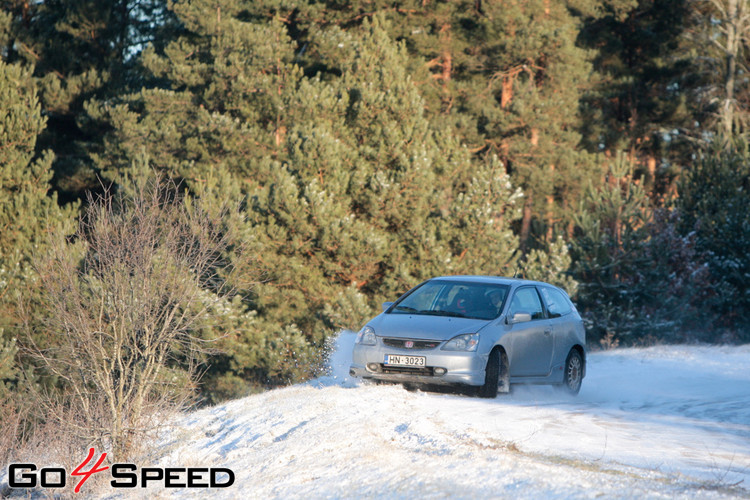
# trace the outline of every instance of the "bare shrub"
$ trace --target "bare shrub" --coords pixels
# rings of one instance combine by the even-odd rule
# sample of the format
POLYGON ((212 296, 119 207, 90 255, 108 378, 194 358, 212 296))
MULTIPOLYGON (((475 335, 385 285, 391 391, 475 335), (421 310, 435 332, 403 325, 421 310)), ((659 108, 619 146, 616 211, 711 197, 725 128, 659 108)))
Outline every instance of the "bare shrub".
POLYGON ((4 397, 0 399, 0 422, 3 422, 0 426, 0 466, 9 462, 14 452, 18 447, 22 440, 23 422, 23 413, 16 400, 10 397, 4 397))
MULTIPOLYGON (((9 442, 14 447, 7 449, 3 449, 4 457, 0 463, 3 467, 12 462, 30 462, 42 467, 61 467, 70 472, 74 470, 86 456, 81 437, 70 431, 70 422, 81 422, 87 417, 73 412, 81 410, 69 405, 59 405, 51 411, 47 419, 23 418, 30 412, 35 414, 39 411, 32 411, 31 404, 40 402, 36 397, 24 402, 13 401, 7 406, 0 406, 0 418, 12 417, 18 424, 16 437, 9 442), (4 410, 12 406, 19 410, 14 417, 4 410)), ((42 490, 37 490, 33 493, 28 489, 26 495, 31 498, 73 498, 75 488, 80 480, 69 478, 64 488, 55 490, 55 494, 51 496, 42 490)), ((84 488, 89 495, 99 492, 103 493, 109 484, 109 477, 102 474, 95 474, 86 481, 84 488)), ((14 495, 5 482, 0 485, 6 491, 0 491, 0 498, 5 496, 19 496, 18 490, 14 495)), ((49 400, 44 406, 45 411, 49 411, 49 400)), ((8 441, 2 440, 0 444, 4 445, 8 441)), ((8 436, 4 432, 1 436, 8 436)), ((89 463, 87 469, 93 464, 89 463)))
POLYGON ((58 338, 53 349, 33 348, 47 370, 61 381, 63 390, 45 399, 44 415, 61 422, 89 445, 97 445, 119 459, 128 457, 149 431, 163 419, 167 411, 184 408, 190 401, 196 385, 196 354, 205 347, 195 333, 210 306, 231 292, 226 285, 227 264, 222 256, 229 246, 229 235, 223 232, 220 219, 213 219, 194 204, 187 204, 174 184, 161 180, 147 182, 126 199, 108 193, 96 199, 91 198, 72 239, 55 232, 50 237, 50 252, 35 261, 46 296, 44 328, 58 338))
POLYGON ((620 343, 616 336, 614 332, 608 331, 604 337, 599 341, 600 347, 604 350, 609 350, 616 349, 620 343))

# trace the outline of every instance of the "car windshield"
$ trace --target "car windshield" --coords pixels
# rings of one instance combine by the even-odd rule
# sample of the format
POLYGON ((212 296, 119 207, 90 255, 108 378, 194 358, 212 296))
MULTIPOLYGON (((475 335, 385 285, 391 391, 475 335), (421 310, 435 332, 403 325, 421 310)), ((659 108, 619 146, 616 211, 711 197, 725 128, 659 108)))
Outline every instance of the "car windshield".
POLYGON ((389 310, 389 314, 412 314, 460 317, 488 320, 496 318, 501 313, 504 302, 508 294, 508 286, 499 284, 466 282, 431 280, 423 284, 401 299, 389 310))

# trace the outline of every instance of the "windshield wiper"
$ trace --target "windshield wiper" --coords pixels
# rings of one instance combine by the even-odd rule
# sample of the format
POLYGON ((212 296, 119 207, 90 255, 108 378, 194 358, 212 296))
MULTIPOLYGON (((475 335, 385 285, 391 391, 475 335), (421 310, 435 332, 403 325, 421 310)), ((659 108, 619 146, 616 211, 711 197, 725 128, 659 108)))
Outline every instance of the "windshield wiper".
POLYGON ((398 310, 415 313, 416 313, 420 312, 418 311, 414 308, 406 306, 404 306, 398 305, 400 306, 396 306, 394 310, 398 310))
POLYGON ((418 314, 431 315, 440 316, 459 317, 463 318, 467 317, 465 314, 457 312, 450 311, 432 310, 422 310, 418 312, 418 314))

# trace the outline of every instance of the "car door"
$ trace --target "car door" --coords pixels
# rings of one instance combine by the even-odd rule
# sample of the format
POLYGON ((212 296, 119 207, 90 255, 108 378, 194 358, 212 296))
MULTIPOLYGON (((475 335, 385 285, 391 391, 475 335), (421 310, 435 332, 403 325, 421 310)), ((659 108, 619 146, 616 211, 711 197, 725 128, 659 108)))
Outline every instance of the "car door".
POLYGON ((536 376, 547 376, 550 370, 553 348, 553 340, 550 322, 546 315, 540 296, 535 286, 523 286, 516 289, 511 300, 507 316, 511 329, 512 346, 510 360, 510 368, 511 376, 519 377, 536 376), (530 321, 514 322, 513 319, 517 313, 530 315, 530 321))

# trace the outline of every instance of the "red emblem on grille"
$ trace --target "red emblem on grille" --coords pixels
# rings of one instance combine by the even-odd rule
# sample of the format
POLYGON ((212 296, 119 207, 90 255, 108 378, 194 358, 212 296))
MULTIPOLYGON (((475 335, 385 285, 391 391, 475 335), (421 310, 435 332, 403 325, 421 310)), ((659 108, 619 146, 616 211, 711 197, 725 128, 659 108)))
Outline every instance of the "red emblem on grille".
POLYGON ((413 348, 414 346, 414 342, 412 341, 405 341, 404 345, 406 349, 407 348, 413 348))

